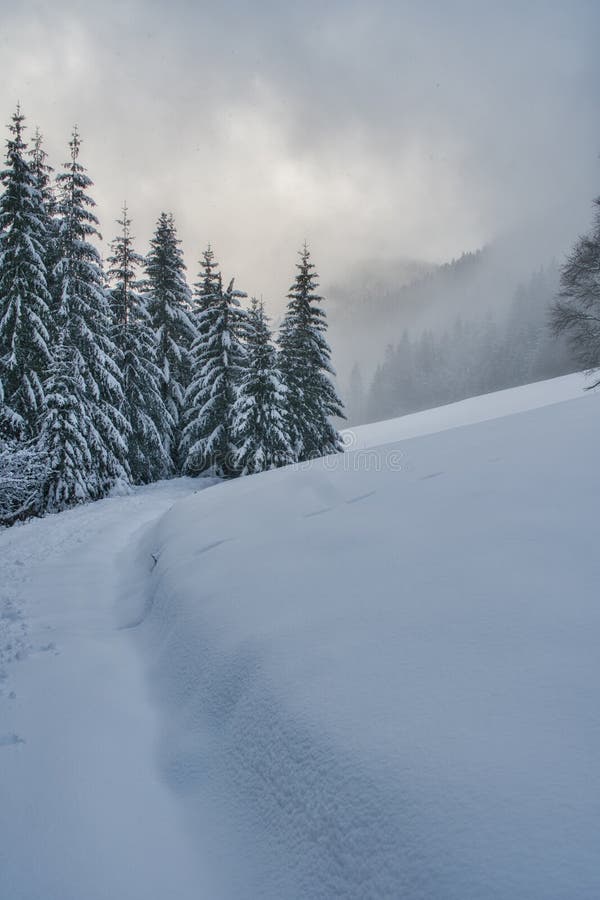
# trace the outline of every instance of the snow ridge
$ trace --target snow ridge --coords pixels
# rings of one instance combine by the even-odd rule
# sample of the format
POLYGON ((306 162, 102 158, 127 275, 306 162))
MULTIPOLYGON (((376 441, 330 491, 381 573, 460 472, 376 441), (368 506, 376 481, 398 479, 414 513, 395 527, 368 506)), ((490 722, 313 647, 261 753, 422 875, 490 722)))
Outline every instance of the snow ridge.
POLYGON ((593 838, 598 826, 598 713, 590 688, 600 677, 596 647, 598 564, 594 544, 596 512, 589 481, 595 477, 598 395, 379 448, 366 458, 350 453, 219 485, 176 504, 160 521, 140 552, 150 601, 137 636, 148 664, 150 686, 162 719, 158 756, 162 776, 175 794, 209 870, 215 898, 390 898, 466 900, 543 896, 547 900, 593 900, 600 889, 593 838))

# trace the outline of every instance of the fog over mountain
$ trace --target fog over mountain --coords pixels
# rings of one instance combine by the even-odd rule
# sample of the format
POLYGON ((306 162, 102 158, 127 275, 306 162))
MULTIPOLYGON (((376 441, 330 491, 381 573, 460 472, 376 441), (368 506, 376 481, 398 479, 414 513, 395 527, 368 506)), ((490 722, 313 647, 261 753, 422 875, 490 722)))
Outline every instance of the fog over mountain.
POLYGON ((598 109, 600 8, 594 1, 481 4, 467 0, 415 2, 244 3, 227 0, 217 4, 128 0, 97 5, 59 0, 55 3, 2 4, 0 105, 6 122, 19 100, 31 126, 40 124, 54 166, 62 163, 71 126, 76 121, 83 137, 82 158, 94 179, 104 238, 111 238, 122 200, 127 199, 141 249, 145 248, 160 210, 169 209, 175 215, 192 277, 202 248, 211 240, 224 267, 250 293, 263 294, 272 311, 279 310, 291 278, 297 247, 307 238, 326 287, 343 282, 358 264, 441 263, 515 234, 531 256, 531 269, 562 252, 589 221, 590 200, 600 184, 597 156, 600 140, 598 109))

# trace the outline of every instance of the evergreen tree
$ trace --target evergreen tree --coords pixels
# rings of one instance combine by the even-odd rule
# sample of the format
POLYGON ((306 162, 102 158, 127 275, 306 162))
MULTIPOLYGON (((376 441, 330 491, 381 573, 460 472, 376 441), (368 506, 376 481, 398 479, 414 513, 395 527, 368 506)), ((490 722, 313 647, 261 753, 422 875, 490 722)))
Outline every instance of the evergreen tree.
POLYGON ((193 376, 185 397, 185 425, 182 438, 182 450, 184 457, 184 471, 192 476, 205 472, 229 478, 237 473, 237 447, 235 443, 234 408, 238 388, 246 361, 242 338, 245 327, 245 315, 239 307, 239 298, 247 295, 233 289, 233 279, 225 291, 219 273, 212 296, 203 295, 202 300, 206 307, 197 313, 198 334, 194 342, 191 355, 193 376))
POLYGON ((100 256, 89 238, 98 237, 98 222, 92 210, 95 204, 86 192, 92 183, 79 161, 80 139, 75 129, 70 144, 71 157, 57 178, 60 192, 58 210, 60 221, 58 240, 59 259, 54 272, 58 296, 57 323, 58 345, 47 388, 48 407, 43 430, 44 444, 52 458, 52 468, 46 488, 48 503, 56 509, 84 500, 102 497, 118 482, 128 481, 127 448, 128 423, 120 410, 123 400, 117 349, 110 337, 111 321, 100 256))
POLYGON ((242 475, 251 474, 283 465, 292 461, 293 455, 287 432, 286 411, 286 391, 278 368, 276 351, 272 343, 269 325, 262 303, 253 297, 246 332, 246 345, 247 359, 233 411, 234 431, 234 444, 238 447, 236 465, 242 475))
POLYGON ((43 509, 53 513, 82 502, 97 499, 103 494, 96 468, 95 452, 103 442, 94 425, 94 418, 84 364, 76 347, 68 344, 69 335, 65 329, 61 329, 59 343, 55 348, 50 374, 46 387, 46 408, 42 426, 41 442, 48 460, 48 473, 44 484, 43 509))
POLYGON ((165 406, 161 393, 161 372, 156 363, 156 342, 140 281, 136 279, 136 270, 145 263, 143 257, 135 252, 130 228, 131 222, 124 205, 122 216, 118 221, 122 231, 111 243, 111 255, 108 259, 108 276, 112 283, 109 294, 113 322, 112 333, 115 344, 118 349, 124 399, 121 411, 129 422, 128 459, 133 483, 149 483, 171 473, 171 458, 163 442, 164 435, 170 433, 174 423, 165 406))
POLYGON ((172 215, 163 212, 159 217, 155 233, 151 241, 151 249, 146 261, 146 273, 148 281, 148 308, 157 343, 157 363, 161 373, 161 396, 168 415, 164 420, 161 440, 171 459, 171 472, 178 472, 180 468, 179 447, 184 393, 190 377, 189 351, 195 336, 195 330, 190 311, 191 293, 185 279, 185 266, 172 215))
POLYGON ((47 163, 47 155, 43 145, 43 136, 38 128, 35 129, 30 155, 30 165, 38 188, 41 194, 45 210, 48 217, 54 216, 57 211, 57 203, 53 185, 54 168, 47 163))
POLYGON ((330 361, 330 351, 324 335, 327 327, 325 314, 319 304, 324 299, 315 293, 319 283, 306 243, 299 254, 298 273, 288 295, 288 305, 280 335, 280 365, 287 391, 288 401, 288 430, 296 458, 306 460, 342 450, 342 439, 331 420, 333 416, 344 417, 342 402, 338 397, 330 376, 334 374, 330 361))
POLYGON ((50 340, 50 296, 48 291, 45 258, 48 239, 43 197, 31 166, 26 158, 26 146, 23 140, 24 118, 18 107, 9 127, 11 135, 7 143, 7 166, 0 176, 5 191, 0 198, 0 376, 3 400, 0 404, 0 436, 29 440, 36 434, 39 416, 43 409, 44 399, 43 383, 51 361, 50 340))
POLYGON ((219 265, 214 256, 210 243, 202 255, 201 264, 201 270, 194 288, 194 302, 193 307, 195 324, 197 334, 202 324, 207 324, 201 319, 202 313, 207 311, 219 296, 219 265))
MULTIPOLYGON (((52 298, 51 307, 53 312, 58 309, 58 300, 56 286, 53 274, 59 257, 58 242, 60 222, 58 216, 58 205, 54 185, 54 169, 47 163, 47 154, 43 146, 43 137, 38 128, 36 128, 30 153, 30 163, 38 188, 42 195, 44 215, 44 224, 47 236, 44 261, 46 266, 48 289, 52 298)), ((56 334, 51 329, 51 341, 55 342, 57 338, 56 334)), ((55 323, 52 317, 51 326, 55 323)))

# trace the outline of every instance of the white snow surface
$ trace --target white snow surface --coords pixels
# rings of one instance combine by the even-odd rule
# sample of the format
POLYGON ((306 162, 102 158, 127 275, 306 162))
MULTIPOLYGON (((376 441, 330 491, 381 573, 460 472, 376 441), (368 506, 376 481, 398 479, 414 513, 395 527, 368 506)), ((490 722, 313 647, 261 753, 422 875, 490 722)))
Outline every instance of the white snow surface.
POLYGON ((599 492, 600 394, 581 394, 582 379, 572 376, 467 402, 477 423, 462 428, 467 409, 449 423, 448 408, 419 414, 423 435, 374 448, 374 442, 402 437, 402 420, 360 429, 363 450, 224 483, 194 494, 198 481, 175 480, 0 533, 0 639, 6 646, 0 702, 0 899, 97 900, 361 898, 597 900, 600 895, 600 702, 600 557, 596 549, 599 492))
POLYGON ((176 897, 185 900, 206 896, 204 876, 182 825, 176 801, 161 777, 155 761, 157 722, 140 660, 128 630, 120 628, 120 611, 115 607, 128 566, 129 548, 137 542, 140 531, 181 497, 203 486, 203 481, 181 480, 161 483, 0 532, 0 900, 147 900, 176 897))

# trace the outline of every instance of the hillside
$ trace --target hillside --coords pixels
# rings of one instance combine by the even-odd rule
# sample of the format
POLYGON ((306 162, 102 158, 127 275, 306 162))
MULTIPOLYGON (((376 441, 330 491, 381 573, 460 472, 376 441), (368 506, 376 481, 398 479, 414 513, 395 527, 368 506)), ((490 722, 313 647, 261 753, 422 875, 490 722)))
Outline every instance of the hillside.
POLYGON ((5 678, 0 699, 0 895, 16 900, 211 898, 390 898, 591 900, 600 894, 596 839, 600 822, 600 718, 595 687, 600 678, 598 592, 600 568, 596 546, 600 395, 584 393, 582 376, 572 376, 353 431, 354 450, 339 456, 213 486, 181 479, 2 532, 5 678))

